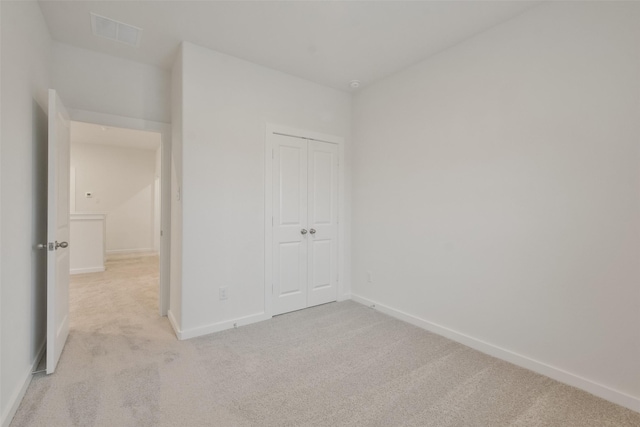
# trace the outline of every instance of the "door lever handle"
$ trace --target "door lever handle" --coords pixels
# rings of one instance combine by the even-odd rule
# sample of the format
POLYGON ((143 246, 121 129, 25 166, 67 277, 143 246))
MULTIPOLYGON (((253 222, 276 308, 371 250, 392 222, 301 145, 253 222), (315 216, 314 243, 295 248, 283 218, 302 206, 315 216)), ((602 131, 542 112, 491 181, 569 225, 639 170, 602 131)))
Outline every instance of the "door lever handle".
POLYGON ((38 249, 47 249, 47 246, 49 246, 45 243, 39 243, 41 244, 37 244, 36 247, 38 249))
POLYGON ((64 249, 68 247, 68 242, 57 242, 56 240, 55 245, 55 249, 62 248, 64 249))

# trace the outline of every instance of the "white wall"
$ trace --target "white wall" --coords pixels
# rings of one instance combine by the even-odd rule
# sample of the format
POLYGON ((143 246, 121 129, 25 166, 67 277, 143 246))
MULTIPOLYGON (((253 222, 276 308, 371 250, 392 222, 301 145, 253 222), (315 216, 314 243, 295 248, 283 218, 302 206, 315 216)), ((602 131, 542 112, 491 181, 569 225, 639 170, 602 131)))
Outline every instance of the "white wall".
POLYGON ((70 234, 69 238, 70 266, 70 274, 80 274, 100 272, 105 271, 106 249, 105 235, 106 227, 106 215, 96 213, 88 214, 84 213, 82 214, 70 213, 70 234))
POLYGON ((47 129, 47 91, 49 84, 50 38, 38 4, 32 1, 17 2, 0 2, 1 16, 1 65, 0 98, 2 114, 1 133, 2 144, 0 158, 2 206, 0 229, 2 240, 1 252, 2 266, 0 281, 2 300, 0 327, 1 346, 0 351, 0 425, 8 424, 31 378, 32 365, 45 340, 46 252, 33 249, 36 244, 46 241, 46 177, 47 129))
POLYGON ((640 5, 620 2, 568 2, 557 4, 545 4, 363 90, 354 99, 353 228, 353 294, 397 314, 406 313, 423 325, 484 348, 504 356, 514 351, 514 360, 574 384, 640 411, 640 268, 640 196, 639 165, 640 117, 640 5), (367 271, 372 273, 373 283, 367 283, 367 271))
POLYGON ((76 172, 76 211, 81 213, 96 212, 107 214, 106 227, 106 252, 152 251, 154 247, 154 201, 156 170, 156 151, 86 143, 73 143, 71 147, 71 166, 76 172), (85 192, 93 192, 93 198, 85 198, 85 192))
POLYGON ((53 41, 52 81, 68 108, 161 122, 170 122, 170 72, 148 65, 80 48, 53 41))
POLYGON ((182 328, 186 336, 193 336, 254 320, 264 313, 264 164, 265 124, 271 123, 342 136, 349 140, 351 103, 349 94, 325 87, 235 58, 190 44, 183 44, 182 88, 183 92, 182 141, 183 214, 182 328), (222 286, 228 286, 229 300, 219 301, 217 290, 222 286))

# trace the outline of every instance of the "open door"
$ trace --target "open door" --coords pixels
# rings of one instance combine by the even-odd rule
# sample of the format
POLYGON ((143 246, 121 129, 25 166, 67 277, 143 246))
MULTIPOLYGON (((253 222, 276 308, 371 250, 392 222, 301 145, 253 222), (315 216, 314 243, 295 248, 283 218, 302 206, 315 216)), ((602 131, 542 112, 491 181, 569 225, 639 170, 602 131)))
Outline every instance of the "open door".
POLYGON ((68 244, 70 229, 69 211, 70 207, 69 193, 70 189, 70 118, 55 90, 49 89, 48 119, 48 208, 47 231, 47 330, 46 371, 48 375, 54 372, 63 349, 69 332, 69 280, 70 258, 68 244))

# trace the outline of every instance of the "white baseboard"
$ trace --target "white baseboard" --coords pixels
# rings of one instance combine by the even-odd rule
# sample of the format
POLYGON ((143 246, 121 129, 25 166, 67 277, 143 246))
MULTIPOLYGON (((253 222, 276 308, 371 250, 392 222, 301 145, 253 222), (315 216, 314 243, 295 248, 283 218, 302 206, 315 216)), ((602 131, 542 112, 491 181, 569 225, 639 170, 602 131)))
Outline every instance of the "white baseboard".
POLYGON ((122 254, 133 253, 148 252, 157 253, 157 251, 153 248, 134 248, 132 249, 118 249, 106 250, 106 255, 113 254, 122 254))
POLYGON ((558 381, 575 387, 614 403, 640 413, 640 398, 632 396, 580 376, 489 343, 472 337, 401 311, 369 299, 353 294, 350 299, 357 302, 375 309, 381 312, 426 330, 440 335, 489 355, 546 376, 558 381))
POLYGON ((262 313, 255 314, 238 318, 224 321, 182 331, 175 333, 178 335, 178 339, 183 340, 197 337, 229 329, 236 327, 243 326, 262 321, 270 319, 272 316, 262 313))
POLYGON ((167 315, 169 321, 173 329, 176 336, 179 340, 182 340, 182 332, 177 321, 174 316, 173 312, 170 310, 168 310, 167 315))
POLYGON ((104 266, 101 267, 91 267, 83 268, 71 269, 70 272, 71 275, 80 274, 102 272, 106 271, 104 266))
POLYGON ((32 379, 33 373, 37 368, 39 362, 43 357, 46 347, 46 341, 44 341, 37 353, 36 356, 31 365, 23 375, 24 380, 21 387, 14 392, 9 399, 6 411, 2 415, 0 425, 3 427, 8 427, 16 413, 32 379))

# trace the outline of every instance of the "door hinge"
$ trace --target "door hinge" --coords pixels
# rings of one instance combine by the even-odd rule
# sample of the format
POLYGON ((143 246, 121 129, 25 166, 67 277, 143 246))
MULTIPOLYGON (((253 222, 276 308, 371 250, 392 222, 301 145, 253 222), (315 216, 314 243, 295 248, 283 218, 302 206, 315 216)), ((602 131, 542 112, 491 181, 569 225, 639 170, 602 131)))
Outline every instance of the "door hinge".
POLYGON ((272 159, 275 159, 275 151, 276 150, 272 149, 272 159))
POLYGON ((274 285, 272 282, 272 296, 274 293, 274 285))

